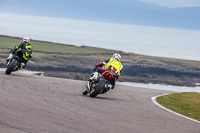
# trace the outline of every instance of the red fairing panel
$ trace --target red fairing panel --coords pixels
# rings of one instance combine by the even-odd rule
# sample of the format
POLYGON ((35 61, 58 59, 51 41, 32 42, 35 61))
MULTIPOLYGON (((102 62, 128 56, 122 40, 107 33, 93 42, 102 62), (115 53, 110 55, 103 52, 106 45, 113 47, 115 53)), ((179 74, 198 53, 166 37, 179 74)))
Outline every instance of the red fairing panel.
POLYGON ((87 86, 87 92, 90 93, 90 90, 87 86))
POLYGON ((105 71, 105 72, 101 74, 105 77, 104 78, 110 81, 112 78, 113 80, 114 74, 113 73, 109 71, 105 71))

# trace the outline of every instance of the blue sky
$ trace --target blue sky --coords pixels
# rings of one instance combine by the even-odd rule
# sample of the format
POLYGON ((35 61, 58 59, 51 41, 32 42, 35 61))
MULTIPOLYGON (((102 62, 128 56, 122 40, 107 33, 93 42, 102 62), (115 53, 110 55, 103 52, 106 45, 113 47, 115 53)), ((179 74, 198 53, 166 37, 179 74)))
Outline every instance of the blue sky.
POLYGON ((196 7, 200 6, 200 0, 138 0, 141 1, 157 5, 157 6, 161 6, 171 8, 176 8, 191 7, 196 7))
POLYGON ((94 21, 109 22, 115 23, 132 24, 154 26, 175 28, 194 29, 200 30, 200 0, 0 0, 0 13, 10 13, 28 15, 49 17, 66 18, 78 19, 94 21))

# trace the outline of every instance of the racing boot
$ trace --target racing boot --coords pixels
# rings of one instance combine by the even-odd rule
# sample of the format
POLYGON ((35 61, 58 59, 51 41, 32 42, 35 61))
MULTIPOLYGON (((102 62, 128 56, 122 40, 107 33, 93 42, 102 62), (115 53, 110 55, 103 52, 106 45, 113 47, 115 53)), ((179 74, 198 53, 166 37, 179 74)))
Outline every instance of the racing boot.
POLYGON ((26 64, 22 62, 21 64, 22 68, 25 68, 26 66, 26 64))
POLYGON ((112 88, 112 85, 108 83, 106 84, 105 84, 104 88, 101 93, 104 94, 105 93, 112 88))
POLYGON ((94 72, 92 76, 92 78, 91 76, 89 80, 97 80, 98 74, 98 72, 94 72))

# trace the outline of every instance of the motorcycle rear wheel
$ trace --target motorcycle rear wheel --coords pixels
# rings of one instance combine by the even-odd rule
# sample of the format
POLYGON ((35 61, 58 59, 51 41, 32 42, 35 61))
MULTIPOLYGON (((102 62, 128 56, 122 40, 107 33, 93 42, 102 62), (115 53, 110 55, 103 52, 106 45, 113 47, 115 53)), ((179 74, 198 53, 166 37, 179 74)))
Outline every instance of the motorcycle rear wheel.
POLYGON ((102 80, 97 84, 97 85, 96 89, 91 90, 90 95, 90 97, 94 98, 95 97, 101 92, 104 87, 106 82, 102 80))

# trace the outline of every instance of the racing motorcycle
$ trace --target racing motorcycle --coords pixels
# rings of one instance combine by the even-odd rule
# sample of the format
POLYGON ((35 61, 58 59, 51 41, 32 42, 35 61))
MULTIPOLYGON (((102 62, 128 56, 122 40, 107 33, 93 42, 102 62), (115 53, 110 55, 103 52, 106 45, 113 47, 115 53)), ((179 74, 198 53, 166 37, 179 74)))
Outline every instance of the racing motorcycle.
POLYGON ((9 58, 6 63, 6 65, 7 69, 6 69, 5 73, 9 75, 12 71, 16 71, 21 69, 21 65, 23 56, 23 53, 21 49, 19 49, 15 52, 13 52, 13 50, 11 50, 11 53, 13 53, 15 54, 11 54, 10 53, 9 58))
POLYGON ((97 72, 96 71, 97 75, 97 78, 95 79, 89 79, 86 85, 86 87, 83 91, 82 94, 85 95, 89 94, 89 96, 94 98, 95 97, 99 94, 103 94, 109 90, 107 86, 110 84, 110 80, 116 77, 116 73, 115 72, 111 70, 109 70, 105 71, 105 72, 101 74, 97 72))

